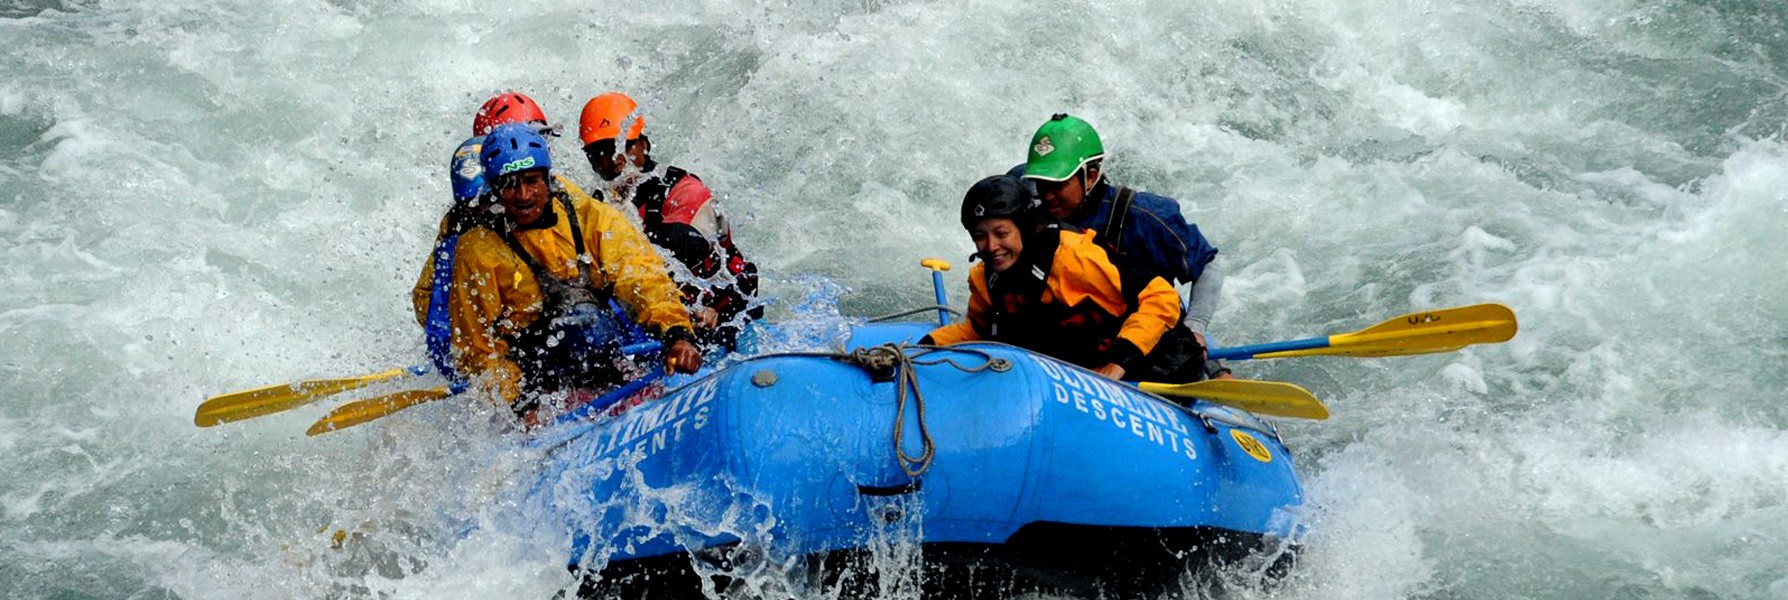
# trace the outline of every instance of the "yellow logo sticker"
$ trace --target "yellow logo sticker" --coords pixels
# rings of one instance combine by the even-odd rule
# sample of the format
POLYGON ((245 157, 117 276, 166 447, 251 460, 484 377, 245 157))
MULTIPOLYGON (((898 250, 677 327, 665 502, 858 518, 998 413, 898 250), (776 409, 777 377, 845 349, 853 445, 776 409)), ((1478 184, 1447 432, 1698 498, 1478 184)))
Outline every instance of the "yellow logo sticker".
POLYGON ((1250 456, 1261 462, 1271 462, 1272 455, 1269 449, 1251 434, 1239 429, 1231 429, 1230 434, 1236 444, 1250 456))

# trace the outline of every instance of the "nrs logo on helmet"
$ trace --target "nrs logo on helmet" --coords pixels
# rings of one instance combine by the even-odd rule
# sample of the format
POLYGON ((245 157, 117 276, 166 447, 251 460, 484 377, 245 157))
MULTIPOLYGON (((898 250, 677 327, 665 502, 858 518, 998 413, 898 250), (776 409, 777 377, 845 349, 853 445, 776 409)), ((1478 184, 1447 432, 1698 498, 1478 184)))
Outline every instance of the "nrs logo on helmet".
POLYGON ((483 140, 480 161, 486 177, 500 177, 526 170, 539 169, 551 170, 552 162, 545 139, 530 126, 522 124, 506 124, 497 127, 483 140))
POLYGON ((505 175, 534 167, 536 163, 533 157, 529 156, 520 160, 512 161, 503 165, 498 175, 505 175))

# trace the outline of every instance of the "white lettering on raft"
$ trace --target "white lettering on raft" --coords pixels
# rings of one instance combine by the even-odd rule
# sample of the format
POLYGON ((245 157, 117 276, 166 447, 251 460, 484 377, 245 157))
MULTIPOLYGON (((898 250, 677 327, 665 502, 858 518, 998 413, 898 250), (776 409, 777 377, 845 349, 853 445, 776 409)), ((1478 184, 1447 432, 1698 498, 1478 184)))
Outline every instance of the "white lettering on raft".
POLYGON ((710 378, 678 391, 672 395, 648 402, 632 409, 622 419, 607 431, 597 454, 606 455, 619 448, 641 455, 648 455, 667 448, 671 443, 681 441, 686 431, 692 432, 704 428, 709 422, 710 407, 718 388, 718 378, 710 378))
POLYGON ((1197 460, 1197 451, 1186 435, 1191 431, 1187 423, 1172 411, 1158 402, 1097 375, 1066 367, 1046 358, 1035 361, 1049 379, 1053 399, 1060 405, 1073 408, 1098 420, 1192 460, 1197 460))

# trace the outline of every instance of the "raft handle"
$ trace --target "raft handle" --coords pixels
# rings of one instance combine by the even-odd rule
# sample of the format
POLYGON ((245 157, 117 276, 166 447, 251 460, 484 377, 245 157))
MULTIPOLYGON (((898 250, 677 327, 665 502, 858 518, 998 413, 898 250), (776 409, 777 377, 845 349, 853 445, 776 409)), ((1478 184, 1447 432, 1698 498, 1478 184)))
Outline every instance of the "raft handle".
POLYGON ((867 496, 884 497, 908 494, 920 491, 922 480, 916 479, 908 483, 894 486, 876 486, 860 485, 856 486, 859 493, 867 496))

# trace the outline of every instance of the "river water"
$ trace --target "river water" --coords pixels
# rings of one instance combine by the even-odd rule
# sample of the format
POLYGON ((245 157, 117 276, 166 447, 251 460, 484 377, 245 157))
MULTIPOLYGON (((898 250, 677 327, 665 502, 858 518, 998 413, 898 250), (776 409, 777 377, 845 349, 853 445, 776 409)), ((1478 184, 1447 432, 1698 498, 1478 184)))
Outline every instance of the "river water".
MULTIPOLYGON (((1788 598, 1788 278, 1788 142, 1788 5, 1777 1, 1597 0, 825 1, 493 2, 0 0, 0 456, 0 596, 22 598, 548 597, 569 582, 556 546, 502 527, 506 439, 482 408, 444 402, 322 438, 302 435, 321 407, 207 430, 192 426, 192 409, 211 394, 285 381, 371 372, 424 360, 406 295, 450 197, 445 166, 482 99, 509 88, 532 94, 555 122, 572 125, 584 98, 616 88, 642 100, 658 157, 699 173, 720 195, 744 249, 765 268, 771 315, 824 330, 826 313, 862 317, 930 302, 921 256, 952 259, 951 294, 961 304, 969 240, 956 222, 958 200, 972 181, 1021 161, 1031 131, 1054 111, 1074 112, 1100 128, 1117 181, 1172 196, 1218 247, 1230 276, 1213 332, 1232 345, 1348 331, 1409 311, 1494 300, 1518 312, 1522 333, 1510 343, 1397 359, 1302 358, 1237 364, 1241 376, 1299 382, 1331 404, 1332 420, 1281 423, 1307 487, 1309 536, 1300 566, 1277 587, 1193 577, 1182 595, 1293 598, 1788 598), (356 531, 356 542, 330 550, 335 529, 356 531)), ((554 146, 571 178, 592 179, 569 137, 554 146)))

